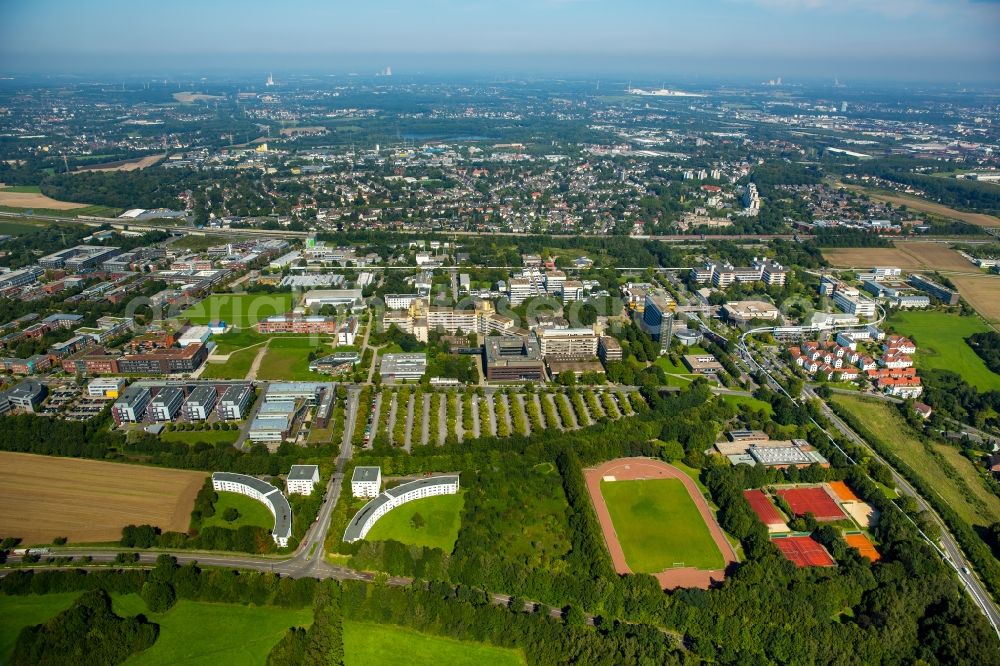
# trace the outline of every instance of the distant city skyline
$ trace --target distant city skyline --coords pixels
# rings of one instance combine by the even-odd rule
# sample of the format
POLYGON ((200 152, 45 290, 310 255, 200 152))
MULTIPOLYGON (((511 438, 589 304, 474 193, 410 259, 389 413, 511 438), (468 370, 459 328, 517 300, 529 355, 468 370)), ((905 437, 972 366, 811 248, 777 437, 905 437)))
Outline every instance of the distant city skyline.
POLYGON ((84 3, 63 0, 0 4, 0 73, 164 72, 182 70, 334 71, 373 74, 389 67, 398 75, 438 73, 513 73, 547 75, 614 74, 635 76, 818 79, 978 82, 1000 83, 1000 0, 879 0, 704 0, 699 2, 628 0, 499 0, 495 2, 378 0, 350 4, 312 0, 293 0, 279 4, 259 0, 153 3, 95 0, 84 3))

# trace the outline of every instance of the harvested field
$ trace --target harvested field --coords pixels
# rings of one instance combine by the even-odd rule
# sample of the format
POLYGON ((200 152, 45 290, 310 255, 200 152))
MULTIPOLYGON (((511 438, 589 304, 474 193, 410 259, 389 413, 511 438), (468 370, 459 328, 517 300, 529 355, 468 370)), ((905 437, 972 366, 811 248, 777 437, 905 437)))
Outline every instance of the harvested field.
MULTIPOLYGON (((631 573, 608 506, 602 493, 602 481, 628 481, 662 479, 677 479, 683 484, 699 515, 727 566, 738 561, 735 552, 716 521, 711 509, 692 478, 679 469, 660 461, 647 458, 619 458, 602 464, 584 471, 589 493, 599 520, 615 568, 618 573, 631 573)), ((725 578, 724 568, 708 570, 685 566, 670 569, 654 574, 663 589, 690 588, 695 587, 705 589, 725 578)), ((679 507, 662 507, 667 511, 677 511, 679 507)), ((671 529, 668 520, 662 524, 664 529, 671 529)), ((677 525, 676 529, 687 529, 687 524, 677 525)))
POLYGON ((81 172, 85 171, 100 172, 130 171, 141 170, 156 164, 164 158, 164 155, 150 155, 138 159, 94 165, 82 167, 76 170, 81 172))
POLYGON ((55 537, 66 536, 71 543, 112 541, 120 538, 122 527, 131 524, 151 524, 165 531, 187 531, 194 500, 206 477, 205 473, 67 458, 61 458, 0 451, 0 467, 5 471, 0 477, 0 535, 20 537, 25 545, 50 543, 55 537))
POLYGON ((949 275, 948 277, 955 285, 962 297, 985 319, 989 322, 994 329, 1000 331, 1000 275, 949 275))
POLYGON ((68 210, 87 207, 88 204, 75 203, 59 201, 46 196, 40 193, 9 191, 0 190, 0 206, 7 206, 20 208, 35 209, 33 208, 56 210, 68 210))
POLYGON ((930 242, 899 242, 895 248, 827 248, 822 251, 824 256, 833 267, 850 268, 870 268, 874 266, 894 266, 907 270, 941 270, 974 271, 975 267, 947 244, 930 242))
POLYGON ((836 183, 840 186, 853 191, 867 194, 873 200, 891 203, 895 206, 906 206, 908 209, 961 221, 978 226, 987 227, 993 227, 1000 226, 1000 218, 986 214, 960 211, 953 208, 914 196, 889 192, 840 183, 836 183))

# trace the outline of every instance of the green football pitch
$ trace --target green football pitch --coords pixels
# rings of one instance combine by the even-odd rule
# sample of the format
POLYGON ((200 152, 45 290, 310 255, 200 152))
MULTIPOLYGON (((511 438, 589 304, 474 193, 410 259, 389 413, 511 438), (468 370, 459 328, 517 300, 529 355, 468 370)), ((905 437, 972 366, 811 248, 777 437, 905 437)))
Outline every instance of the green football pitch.
POLYGON ((676 479, 649 479, 651 480, 601 481, 601 490, 629 568, 636 573, 657 573, 676 566, 694 567, 700 569, 720 569, 724 567, 724 559, 698 509, 682 482, 676 479))

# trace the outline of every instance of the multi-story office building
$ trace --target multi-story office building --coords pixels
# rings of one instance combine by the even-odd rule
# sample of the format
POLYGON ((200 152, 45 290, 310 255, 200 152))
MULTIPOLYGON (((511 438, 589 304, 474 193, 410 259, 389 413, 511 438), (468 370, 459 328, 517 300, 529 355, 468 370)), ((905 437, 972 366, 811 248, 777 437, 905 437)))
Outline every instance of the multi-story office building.
POLYGON ((187 373, 195 371, 204 361, 208 354, 206 345, 195 344, 182 348, 173 348, 156 350, 148 353, 124 355, 117 361, 118 372, 125 374, 162 374, 187 373))
POLYGON ((218 392, 214 386, 201 385, 192 390, 184 404, 184 413, 187 419, 192 421, 207 420, 215 406, 218 399, 218 392))
POLYGON ((63 268, 71 272, 82 272, 96 268, 103 262, 120 253, 120 248, 103 246, 78 245, 74 247, 59 251, 41 258, 37 263, 42 267, 48 269, 59 269, 63 268))
POLYGON ((149 410, 151 418, 156 421, 169 421, 173 420, 180 410, 184 401, 184 393, 180 388, 172 386, 168 386, 160 389, 156 395, 150 402, 149 410))
POLYGON ((516 336, 491 336, 486 338, 484 345, 484 363, 486 370, 486 379, 493 381, 540 381, 545 379, 545 369, 538 340, 533 336, 522 337, 516 336))
POLYGON ((257 323, 256 328, 259 333, 271 334, 286 333, 311 334, 335 334, 338 330, 336 318, 319 316, 306 316, 289 314, 270 317, 257 323))
POLYGON ((672 310, 673 302, 663 295, 654 293, 647 293, 641 323, 643 329, 659 342, 661 351, 668 350, 672 340, 672 336, 674 315, 672 310))
POLYGON ((112 414, 117 424, 141 422, 145 416, 147 408, 151 400, 151 392, 147 387, 132 385, 125 390, 112 406, 112 414))
POLYGON ((44 270, 38 266, 30 266, 23 269, 0 274, 0 290, 28 285, 37 282, 38 277, 44 273, 44 270))
POLYGON ((425 373, 427 369, 427 360, 426 353, 406 353, 386 354, 381 357, 380 375, 383 382, 392 382, 404 380, 419 380, 425 373))
POLYGON ((598 356, 605 365, 610 362, 620 361, 623 360, 623 350, 618 340, 610 336, 601 336, 598 343, 598 356))
POLYGON ((274 525, 272 529, 272 538, 279 547, 286 547, 292 531, 292 511, 287 499, 281 493, 279 489, 257 478, 245 475, 225 472, 216 472, 212 474, 213 489, 217 492, 231 492, 243 494, 264 504, 274 518, 274 525))
POLYGON ((384 298, 386 307, 387 309, 396 310, 403 310, 409 308, 414 301, 422 297, 418 294, 386 294, 384 298))
POLYGON ((591 328, 576 328, 572 329, 545 329, 538 332, 540 351, 543 358, 561 360, 576 360, 592 358, 596 355, 598 346, 598 337, 591 328))
POLYGON ((920 274, 914 274, 910 276, 910 284, 919 289, 933 296, 944 303, 950 305, 956 305, 959 300, 959 294, 955 291, 948 288, 920 274))
POLYGON ((218 402, 217 411, 221 420, 240 420, 244 418, 253 393, 252 387, 249 383, 244 385, 233 385, 226 388, 218 402))

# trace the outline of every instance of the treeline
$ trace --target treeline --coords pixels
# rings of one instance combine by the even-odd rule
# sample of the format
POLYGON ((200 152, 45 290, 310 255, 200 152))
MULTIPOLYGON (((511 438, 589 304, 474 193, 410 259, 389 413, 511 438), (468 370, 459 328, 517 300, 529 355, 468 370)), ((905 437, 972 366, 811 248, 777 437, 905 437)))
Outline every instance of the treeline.
POLYGON ((0 579, 0 594, 15 596, 105 590, 111 594, 142 594, 143 587, 151 581, 169 584, 175 599, 217 603, 294 608, 306 608, 313 604, 320 581, 309 577, 295 579, 264 572, 242 571, 231 569, 202 569, 195 564, 178 565, 175 558, 168 555, 159 555, 152 569, 129 568, 121 570, 107 569, 92 571, 76 570, 13 570, 0 579))
POLYGON ((870 431, 848 410, 831 401, 830 406, 851 428, 857 432, 898 472, 904 476, 907 480, 933 508, 955 538, 994 598, 1000 598, 1000 563, 993 555, 988 545, 980 538, 969 524, 964 520, 945 502, 940 497, 936 491, 887 445, 870 431))
POLYGON ((331 444, 303 449, 287 442, 272 455, 264 445, 256 445, 246 452, 239 451, 230 444, 223 442, 212 444, 201 442, 191 445, 181 442, 164 442, 148 434, 135 442, 126 444, 125 434, 108 428, 108 415, 85 421, 67 421, 30 414, 4 416, 0 430, 0 450, 121 462, 140 462, 151 465, 207 471, 223 470, 242 474, 275 476, 288 471, 291 465, 312 462, 318 464, 333 459, 339 451, 337 445, 331 444))
POLYGON ((982 392, 970 384, 959 374, 950 370, 934 369, 923 373, 925 391, 921 399, 935 409, 935 417, 946 416, 979 428, 1000 427, 1000 391, 996 390, 982 392))
POLYGON ((979 355, 990 370, 995 373, 1000 374, 1000 333, 989 331, 990 332, 977 333, 972 335, 965 340, 975 352, 979 355))
POLYGON ((136 207, 178 209, 184 207, 178 196, 186 190, 198 190, 200 184, 208 183, 213 179, 212 175, 191 170, 150 168, 132 171, 57 173, 46 176, 38 184, 43 194, 58 200, 82 202, 123 209, 136 207))
POLYGON ((343 615, 341 604, 341 589, 339 584, 333 581, 320 582, 315 598, 313 609, 313 621, 309 628, 292 627, 272 649, 267 658, 267 666, 338 666, 344 664, 343 615))
POLYGON ((103 590, 92 590, 85 593, 68 608, 43 624, 25 627, 18 636, 11 662, 17 666, 53 665, 70 663, 118 664, 152 646, 158 637, 159 626, 149 622, 142 616, 123 618, 114 613, 109 595, 103 590))
POLYGON ((889 248, 894 246, 891 241, 880 236, 876 233, 858 229, 822 228, 816 228, 814 242, 818 248, 889 248))

